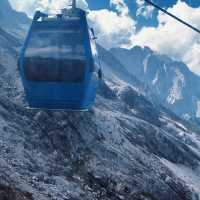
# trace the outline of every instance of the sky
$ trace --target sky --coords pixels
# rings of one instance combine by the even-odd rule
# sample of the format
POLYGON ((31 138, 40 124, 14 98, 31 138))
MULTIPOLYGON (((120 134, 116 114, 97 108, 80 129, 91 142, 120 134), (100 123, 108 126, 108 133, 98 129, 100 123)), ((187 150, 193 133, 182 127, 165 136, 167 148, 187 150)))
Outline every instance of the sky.
MULTIPOLYGON (((98 37, 98 42, 107 49, 120 47, 127 48, 131 48, 136 45, 147 46, 159 53, 167 55, 174 59, 185 62, 194 73, 200 74, 200 34, 198 34, 171 18, 158 11, 152 7, 144 3, 143 0, 77 0, 78 6, 88 11, 88 19, 89 23, 94 29, 98 37)), ((152 0, 157 4, 200 29, 200 0, 152 0)), ((14 9, 25 12, 31 17, 35 10, 40 10, 53 13, 58 12, 59 9, 64 7, 70 3, 70 0, 9 0, 14 9)))

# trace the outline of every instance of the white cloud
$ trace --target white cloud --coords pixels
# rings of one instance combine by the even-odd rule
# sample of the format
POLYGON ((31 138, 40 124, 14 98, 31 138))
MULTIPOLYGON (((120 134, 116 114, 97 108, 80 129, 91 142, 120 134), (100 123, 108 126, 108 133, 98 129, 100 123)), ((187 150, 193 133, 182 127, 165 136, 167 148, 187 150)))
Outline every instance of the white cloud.
POLYGON ((136 12, 136 16, 142 16, 146 18, 147 19, 152 17, 154 9, 155 8, 149 5, 145 5, 145 4, 144 0, 136 0, 136 5, 137 3, 138 8, 136 12))
MULTIPOLYGON (((144 27, 140 32, 133 36, 132 40, 134 45, 148 46, 154 50, 160 53, 166 54, 176 59, 181 60, 187 63, 192 71, 200 74, 200 43, 200 35, 196 33, 192 30, 181 24, 174 19, 164 14, 160 13, 159 12, 158 19, 159 24, 157 28, 151 27, 144 27)), ((200 8, 193 8, 189 6, 185 3, 179 0, 173 7, 168 9, 168 11, 177 15, 181 18, 187 21, 200 29, 200 8)))
POLYGON ((120 15, 128 15, 129 14, 129 10, 127 5, 125 4, 124 0, 110 0, 110 6, 114 6, 120 15))
POLYGON ((136 4, 139 6, 143 6, 144 4, 144 0, 136 0, 136 4))
POLYGON ((142 16, 146 18, 146 19, 151 18, 152 18, 153 13, 154 9, 152 6, 142 6, 138 8, 136 14, 136 16, 142 16))
POLYGON ((200 57, 199 59, 200 55, 200 43, 198 42, 196 43, 195 43, 191 46, 190 51, 186 51, 185 55, 184 55, 183 59, 187 64, 188 62, 188 66, 192 69, 191 70, 200 75, 200 57))
POLYGON ((129 15, 129 11, 128 7, 124 1, 125 0, 110 0, 110 6, 113 6, 116 10, 117 12, 105 9, 94 11, 90 11, 89 15, 88 16, 90 20, 91 24, 94 28, 97 34, 98 38, 98 42, 103 45, 107 49, 115 47, 130 47, 131 45, 131 39, 133 34, 134 36, 135 32, 135 27, 136 23, 129 15))
POLYGON ((91 11, 88 16, 94 29, 97 34, 98 38, 98 42, 104 46, 105 48, 109 48, 123 46, 123 47, 132 45, 131 44, 131 38, 132 36, 135 32, 135 23, 133 19, 128 16, 123 15, 119 15, 118 13, 104 9, 105 10, 91 11))
MULTIPOLYGON (((23 11, 27 13, 30 17, 32 17, 35 11, 38 10, 45 12, 56 13, 58 13, 62 8, 66 7, 71 4, 71 0, 33 0, 9 0, 13 8, 14 8, 19 11, 23 11)), ((84 0, 77 0, 77 6, 84 9, 88 9, 88 5, 86 1, 84 0)))

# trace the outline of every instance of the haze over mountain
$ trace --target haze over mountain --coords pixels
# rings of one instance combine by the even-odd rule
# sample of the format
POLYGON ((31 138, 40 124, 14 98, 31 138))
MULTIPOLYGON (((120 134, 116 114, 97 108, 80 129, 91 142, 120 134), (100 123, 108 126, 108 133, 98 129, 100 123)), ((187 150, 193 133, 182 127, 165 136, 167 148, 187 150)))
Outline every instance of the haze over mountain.
MULTIPOLYGON (((128 65, 123 63, 119 56, 115 56, 114 51, 110 52, 99 46, 100 55, 105 75, 98 93, 95 106, 91 111, 82 113, 30 110, 25 109, 24 94, 17 68, 17 57, 23 38, 17 38, 24 35, 21 28, 16 28, 22 33, 14 37, 12 28, 7 29, 7 25, 1 25, 0 34, 0 69, 1 73, 0 80, 0 172, 0 199, 5 200, 97 200, 127 200, 131 199, 138 200, 200 200, 200 194, 200 142, 199 129, 162 106, 152 91, 152 85, 149 84, 149 89, 139 78, 137 74, 133 74, 128 65)), ((145 52, 153 54, 152 50, 136 47, 134 51, 145 52)), ((160 69, 154 63, 148 67, 160 69)), ((161 59, 159 55, 154 55, 156 61, 161 59)), ((140 66, 138 60, 138 71, 140 66)), ((0 6, 0 10, 5 9, 0 6)))

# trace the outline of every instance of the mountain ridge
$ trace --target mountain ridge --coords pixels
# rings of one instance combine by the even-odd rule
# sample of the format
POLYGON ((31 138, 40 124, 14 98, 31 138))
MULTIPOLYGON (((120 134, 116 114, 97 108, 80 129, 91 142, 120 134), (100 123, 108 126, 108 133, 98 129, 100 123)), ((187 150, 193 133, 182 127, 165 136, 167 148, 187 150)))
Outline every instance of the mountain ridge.
POLYGON ((183 62, 175 61, 166 56, 160 55, 154 52, 148 48, 142 48, 137 46, 129 50, 125 49, 111 49, 111 53, 120 59, 121 62, 130 73, 135 75, 140 81, 148 85, 149 87, 158 98, 163 105, 172 110, 181 117, 195 119, 199 120, 197 113, 199 112, 197 104, 200 98, 200 90, 198 86, 200 82, 200 77, 189 70, 189 69, 183 62))

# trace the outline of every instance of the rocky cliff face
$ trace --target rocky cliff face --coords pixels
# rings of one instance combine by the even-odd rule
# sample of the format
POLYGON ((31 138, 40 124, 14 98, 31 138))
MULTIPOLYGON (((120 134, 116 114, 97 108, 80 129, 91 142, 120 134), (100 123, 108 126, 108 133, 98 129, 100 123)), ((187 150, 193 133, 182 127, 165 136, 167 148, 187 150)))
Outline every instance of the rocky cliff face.
MULTIPOLYGON (((200 141, 199 130, 166 109, 145 96, 143 85, 140 81, 133 79, 135 81, 125 80, 125 75, 114 70, 115 65, 122 66, 113 56, 102 57, 106 66, 105 77, 99 88, 95 106, 88 112, 79 113, 60 111, 27 110, 24 106, 23 97, 23 90, 20 83, 16 62, 18 50, 21 45, 20 41, 4 30, 0 30, 0 69, 1 73, 0 80, 1 85, 0 110, 0 200, 100 200, 127 200, 131 199, 138 200, 200 200, 200 178, 199 174, 200 152, 200 141)), ((123 73, 128 74, 127 70, 123 68, 123 73)), ((104 56, 111 54, 105 52, 104 56)))
POLYGON ((200 119, 200 88, 198 87, 200 83, 200 77, 191 72, 185 64, 180 62, 175 61, 165 56, 160 55, 154 52, 148 48, 142 48, 137 46, 129 50, 125 49, 112 49, 111 51, 120 61, 130 73, 135 75, 138 79, 146 84, 164 105, 180 116, 186 119, 200 119))

